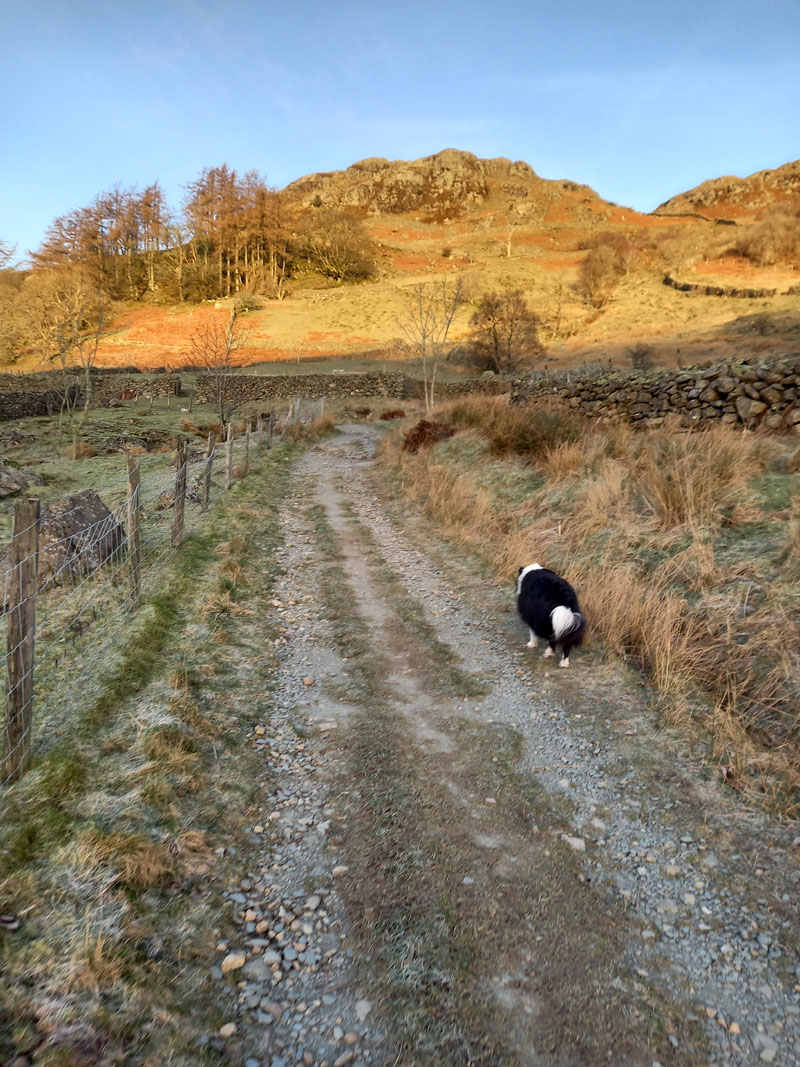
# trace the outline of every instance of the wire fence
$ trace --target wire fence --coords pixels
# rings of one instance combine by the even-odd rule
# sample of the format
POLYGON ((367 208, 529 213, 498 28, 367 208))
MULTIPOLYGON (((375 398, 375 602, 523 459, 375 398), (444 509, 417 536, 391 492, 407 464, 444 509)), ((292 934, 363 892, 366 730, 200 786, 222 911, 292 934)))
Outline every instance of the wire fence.
MULTIPOLYGON (((2 723, 2 763, 0 787, 20 779, 35 757, 64 735, 81 710, 91 706, 102 691, 103 679, 125 656, 121 633, 131 624, 139 604, 160 590, 165 562, 187 537, 202 525, 214 503, 238 480, 246 475, 273 441, 273 424, 259 419, 254 431, 250 425, 237 438, 231 425, 226 440, 201 447, 181 441, 168 468, 162 455, 129 456, 127 473, 100 491, 82 491, 58 501, 21 500, 15 507, 13 538, 0 546, 0 719, 2 723)), ((293 423, 291 413, 284 420, 282 441, 293 423)))

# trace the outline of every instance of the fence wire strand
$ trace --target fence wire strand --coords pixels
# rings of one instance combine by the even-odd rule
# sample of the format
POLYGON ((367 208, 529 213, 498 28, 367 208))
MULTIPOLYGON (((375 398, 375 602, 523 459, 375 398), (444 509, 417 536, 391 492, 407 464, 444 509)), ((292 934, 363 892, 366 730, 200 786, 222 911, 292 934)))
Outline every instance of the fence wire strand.
MULTIPOLYGON (((125 476, 97 493, 119 501, 98 518, 88 517, 86 523, 68 533, 64 523, 88 508, 86 501, 61 512, 42 505, 42 518, 0 546, 0 706, 7 710, 2 719, 0 786, 5 786, 21 775, 26 765, 74 725, 75 717, 101 694, 104 678, 124 654, 124 644, 116 639, 136 619, 135 600, 155 593, 164 567, 171 553, 176 487, 182 478, 185 485, 183 539, 201 526, 224 488, 228 442, 221 442, 211 451, 209 512, 202 509, 209 459, 205 451, 189 445, 182 468, 177 471, 174 456, 141 457, 138 489, 130 493, 125 476), (39 552, 12 563, 12 547, 39 525, 39 552), (22 627, 20 621, 33 600, 36 614, 35 630, 14 640, 22 627), (130 515, 139 513, 139 547, 135 558, 131 552, 130 515), (37 566, 33 592, 25 592, 24 575, 37 566), (32 691, 32 701, 20 710, 20 705, 32 691)), ((234 438, 232 452, 236 481, 258 462, 260 451, 257 436, 253 433, 248 454, 245 437, 234 438)))

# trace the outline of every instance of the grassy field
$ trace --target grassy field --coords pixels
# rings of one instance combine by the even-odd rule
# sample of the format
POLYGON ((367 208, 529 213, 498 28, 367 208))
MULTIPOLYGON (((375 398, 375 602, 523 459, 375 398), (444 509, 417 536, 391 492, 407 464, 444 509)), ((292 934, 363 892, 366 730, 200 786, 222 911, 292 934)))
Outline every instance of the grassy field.
MULTIPOLYGON (((270 621, 248 605, 268 595, 275 574, 276 516, 296 446, 289 443, 266 454, 256 471, 234 487, 226 500, 162 567, 158 588, 148 596, 115 643, 88 698, 78 704, 65 730, 38 750, 30 772, 0 799, 0 913, 19 916, 20 930, 0 943, 0 1060, 10 1063, 16 1054, 36 1055, 36 1063, 74 1066, 98 1062, 201 1064, 214 1061, 215 1052, 197 1046, 197 1037, 220 1026, 221 996, 208 973, 208 953, 232 923, 222 901, 226 868, 220 849, 238 842, 242 830, 238 813, 251 802, 258 777, 250 740, 253 720, 267 717, 270 621), (257 658, 261 668, 251 693, 238 670, 241 658, 257 658)), ((72 685, 80 688, 82 677, 77 670, 72 685)))
MULTIPOLYGON (((87 488, 96 491, 110 509, 125 500, 127 493, 127 451, 141 452, 142 480, 166 489, 174 463, 175 440, 182 439, 190 446, 190 462, 199 464, 209 430, 218 431, 218 420, 211 405, 193 405, 196 376, 181 373, 183 396, 123 402, 122 408, 94 408, 82 436, 83 454, 73 461, 65 455, 70 442, 66 426, 60 431, 57 417, 46 416, 0 422, 0 453, 12 466, 30 468, 43 482, 23 490, 20 495, 50 501, 87 488)), ((374 360, 268 364, 253 366, 252 373, 289 375, 330 373, 337 369, 372 371, 396 369, 397 365, 374 360)), ((385 397, 371 397, 325 400, 325 411, 342 421, 354 417, 354 409, 360 410, 360 417, 379 417, 383 411, 399 406, 397 402, 385 397)), ((0 499, 0 543, 10 537, 15 496, 0 499)), ((267 404, 249 401, 237 414, 239 421, 262 412, 267 404)), ((454 367, 444 366, 440 376, 446 382, 460 377, 454 367)), ((276 417, 283 420, 288 408, 288 400, 275 406, 276 417)), ((410 412, 421 409, 419 402, 412 400, 402 404, 410 412)))
POLYGON ((452 538, 486 557, 502 578, 513 578, 520 565, 535 561, 565 574, 577 588, 589 619, 593 654, 618 655, 648 675, 656 689, 659 714, 693 734, 706 762, 732 788, 760 796, 764 803, 795 818, 800 810, 800 719, 796 707, 800 676, 800 632, 797 625, 800 534, 800 461, 796 441, 757 436, 721 427, 692 435, 662 428, 634 433, 629 427, 592 425, 559 408, 509 408, 504 399, 473 398, 440 407, 436 416, 455 432, 449 439, 413 456, 401 451, 398 431, 387 441, 383 456, 405 490, 422 502, 452 538))

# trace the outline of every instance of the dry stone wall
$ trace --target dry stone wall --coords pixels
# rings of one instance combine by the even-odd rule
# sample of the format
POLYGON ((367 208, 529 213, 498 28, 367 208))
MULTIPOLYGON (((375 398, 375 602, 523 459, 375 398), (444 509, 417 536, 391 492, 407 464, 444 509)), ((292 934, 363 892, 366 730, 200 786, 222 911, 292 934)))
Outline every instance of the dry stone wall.
POLYGON ((667 273, 663 279, 663 284, 671 287, 679 291, 695 294, 734 298, 757 299, 777 296, 778 289, 724 287, 707 284, 683 282, 679 281, 667 273))
POLYGON ((588 416, 613 421, 661 423, 668 415, 679 417, 684 423, 720 421, 729 424, 800 432, 800 358, 800 354, 773 361, 720 361, 709 366, 641 375, 590 372, 576 375, 538 376, 517 381, 512 389, 512 402, 520 403, 555 397, 588 416))
MULTIPOLYGON (((332 398, 383 397, 395 399, 418 398, 423 396, 423 382, 398 372, 367 372, 363 373, 292 375, 236 375, 229 378, 226 384, 227 399, 242 402, 280 403, 299 395, 314 399, 324 397, 332 398)), ((499 379, 474 378, 456 382, 439 383, 436 387, 437 398, 442 399, 479 392, 509 392, 510 382, 499 379)), ((196 403, 212 403, 215 395, 215 378, 209 374, 197 378, 196 403)))
MULTIPOLYGON (((65 383, 61 372, 47 371, 33 374, 0 374, 0 421, 58 413, 62 405, 65 383)), ((105 371, 92 371, 92 393, 94 401, 101 401, 121 394, 133 397, 161 397, 181 394, 181 378, 176 374, 164 374, 151 377, 126 371, 121 373, 105 371)), ((82 380, 77 374, 70 374, 67 380, 71 401, 80 403, 83 397, 82 380)))

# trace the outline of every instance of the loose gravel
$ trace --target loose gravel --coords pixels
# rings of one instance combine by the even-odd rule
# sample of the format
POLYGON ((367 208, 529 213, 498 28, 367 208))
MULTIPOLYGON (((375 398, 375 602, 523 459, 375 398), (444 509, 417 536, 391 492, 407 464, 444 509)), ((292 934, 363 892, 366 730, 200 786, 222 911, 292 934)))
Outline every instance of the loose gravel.
POLYGON ((250 855, 238 858, 248 873, 226 893, 241 935, 216 946, 215 978, 235 984, 235 1000, 219 1033, 207 1039, 221 1048, 236 1033, 247 1067, 283 1067, 297 1063, 334 1067, 395 1062, 391 1034, 356 977, 345 912, 335 884, 348 863, 327 831, 337 814, 329 783, 345 772, 335 743, 352 710, 325 695, 324 684, 345 670, 318 609, 314 576, 322 566, 308 519, 308 507, 335 494, 348 502, 394 573, 421 604, 438 637, 458 652, 467 668, 487 685, 487 694, 464 709, 482 720, 511 725, 525 738, 525 765, 552 795, 569 799, 572 813, 560 844, 581 854, 585 879, 610 885, 637 920, 639 937, 627 947, 634 969, 686 1003, 686 1015, 703 1023, 716 1065, 764 1063, 800 1065, 800 960, 795 950, 800 877, 794 833, 737 803, 707 781, 677 738, 659 731, 645 697, 621 668, 601 664, 596 654, 575 655, 569 672, 557 672, 524 646, 527 634, 509 610, 513 593, 484 578, 451 546, 435 541, 406 506, 388 498, 372 458, 380 433, 372 426, 351 426, 309 452, 298 462, 292 495, 283 510, 282 574, 268 609, 281 620, 275 646, 281 663, 271 719, 256 726, 252 743, 262 753, 271 791, 252 822, 250 855))

